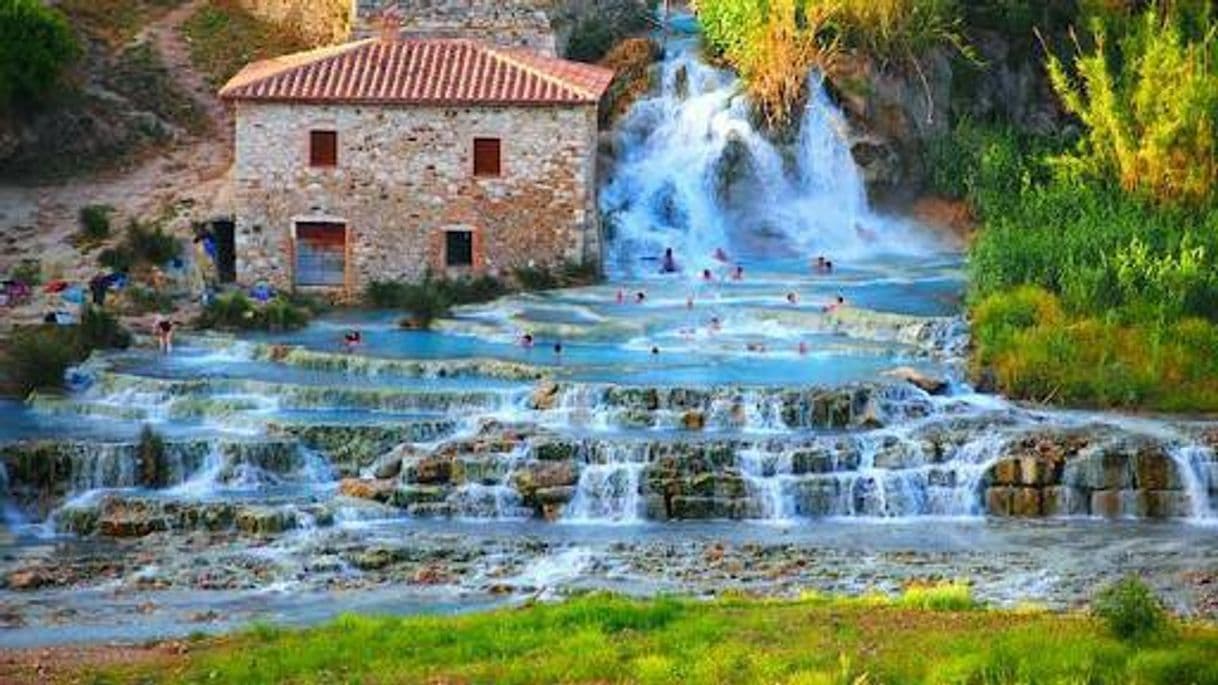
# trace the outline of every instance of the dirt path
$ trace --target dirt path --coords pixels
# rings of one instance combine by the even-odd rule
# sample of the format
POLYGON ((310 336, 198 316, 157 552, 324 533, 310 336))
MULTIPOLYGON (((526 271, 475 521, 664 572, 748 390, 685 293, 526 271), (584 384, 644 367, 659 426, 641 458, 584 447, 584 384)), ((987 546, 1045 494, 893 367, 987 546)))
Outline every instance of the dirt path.
MULTIPOLYGON (((231 161, 232 119, 204 76, 191 67, 189 46, 180 30, 183 23, 206 4, 207 0, 190 0, 149 24, 137 38, 153 43, 176 81, 199 102, 213 122, 210 132, 173 142, 134 167, 41 186, 23 187, 0 187, 0 243, 16 248, 0 257, 0 272, 23 256, 41 258, 46 276, 85 281, 96 269, 94 256, 80 254, 68 241, 77 228, 77 216, 81 207, 99 203, 117 208, 119 222, 131 217, 152 218, 172 204, 191 208, 196 216, 209 213, 223 190, 223 180, 231 161)), ((0 311, 0 324, 39 315, 46 304, 36 302, 28 308, 0 311)))

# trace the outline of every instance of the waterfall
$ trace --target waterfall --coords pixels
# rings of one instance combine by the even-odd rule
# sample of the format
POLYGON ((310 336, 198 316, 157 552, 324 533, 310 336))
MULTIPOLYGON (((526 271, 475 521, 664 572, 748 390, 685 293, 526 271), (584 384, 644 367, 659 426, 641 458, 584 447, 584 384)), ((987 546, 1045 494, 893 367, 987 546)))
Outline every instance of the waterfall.
POLYGON ((626 523, 637 522, 643 516, 640 492, 642 475, 647 463, 647 445, 609 444, 602 449, 592 450, 578 480, 575 496, 567 506, 563 518, 572 522, 626 523))
POLYGON ((616 141, 617 158, 600 195, 601 211, 610 218, 610 249, 607 258, 610 273, 620 277, 656 272, 656 258, 671 246, 684 273, 692 275, 714 265, 712 254, 720 247, 735 258, 829 255, 846 258, 885 252, 922 254, 934 249, 934 241, 905 222, 876 215, 868 208, 864 183, 847 144, 845 119, 828 97, 820 74, 809 74, 809 95, 793 145, 779 145, 754 125, 751 107, 736 75, 701 63, 696 39, 670 44, 658 93, 635 104, 620 123, 616 141))
POLYGON ((1210 522, 1217 518, 1211 500, 1210 493, 1218 484, 1211 482, 1211 465, 1218 460, 1213 449, 1195 444, 1170 447, 1167 452, 1176 466, 1183 488, 1187 495, 1190 509, 1190 518, 1195 521, 1210 522))

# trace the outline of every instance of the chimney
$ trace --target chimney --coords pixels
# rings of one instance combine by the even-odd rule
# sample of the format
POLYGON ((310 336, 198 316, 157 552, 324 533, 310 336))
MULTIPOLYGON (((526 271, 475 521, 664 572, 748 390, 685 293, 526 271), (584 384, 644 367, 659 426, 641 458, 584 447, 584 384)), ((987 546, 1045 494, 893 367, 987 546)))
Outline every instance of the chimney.
POLYGON ((380 14, 380 41, 387 43, 395 42, 399 39, 401 31, 401 14, 399 6, 396 0, 392 0, 385 5, 380 14))

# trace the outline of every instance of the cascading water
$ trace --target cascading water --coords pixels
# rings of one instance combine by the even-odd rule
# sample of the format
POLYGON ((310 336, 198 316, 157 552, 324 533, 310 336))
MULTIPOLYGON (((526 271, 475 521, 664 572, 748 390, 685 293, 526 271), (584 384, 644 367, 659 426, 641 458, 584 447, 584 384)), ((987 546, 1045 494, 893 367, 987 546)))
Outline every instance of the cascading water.
POLYGON ((779 146, 754 126, 749 104, 736 75, 701 63, 696 40, 671 42, 662 70, 660 93, 636 103, 620 124, 616 144, 617 158, 600 196, 601 211, 610 218, 612 230, 608 269, 618 277, 656 272, 656 259, 671 247, 685 271, 693 275, 714 264, 712 256, 718 248, 739 259, 827 254, 849 258, 897 253, 924 254, 939 247, 933 238, 901 221, 876 215, 868 207, 863 180, 846 143, 846 125, 815 72, 809 75, 809 94, 794 146, 779 146))

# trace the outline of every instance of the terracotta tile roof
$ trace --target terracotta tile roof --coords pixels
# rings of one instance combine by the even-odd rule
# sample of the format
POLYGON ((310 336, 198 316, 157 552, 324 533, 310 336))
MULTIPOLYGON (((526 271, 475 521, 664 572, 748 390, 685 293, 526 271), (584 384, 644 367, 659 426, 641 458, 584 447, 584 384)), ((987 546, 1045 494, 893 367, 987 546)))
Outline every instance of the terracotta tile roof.
POLYGON ((222 99, 241 100, 453 105, 470 104, 526 105, 530 106, 597 103, 613 78, 613 72, 602 67, 552 58, 521 49, 501 49, 466 39, 426 39, 387 41, 371 39, 261 61, 248 65, 219 91, 222 99))

